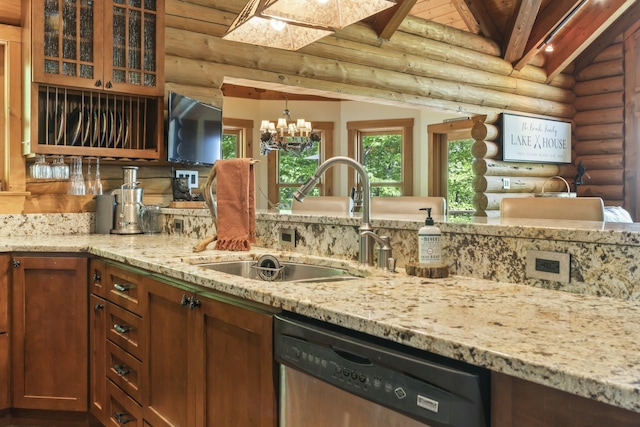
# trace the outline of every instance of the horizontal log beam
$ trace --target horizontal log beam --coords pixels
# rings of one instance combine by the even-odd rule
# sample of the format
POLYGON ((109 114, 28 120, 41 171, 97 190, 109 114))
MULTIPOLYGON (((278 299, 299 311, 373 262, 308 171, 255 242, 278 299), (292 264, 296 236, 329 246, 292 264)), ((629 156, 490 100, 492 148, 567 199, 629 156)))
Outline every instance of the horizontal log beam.
MULTIPOLYGON (((209 64, 226 64, 249 69, 243 74, 255 74, 254 70, 264 70, 297 78, 304 78, 365 89, 392 88, 402 93, 422 98, 432 98, 457 103, 464 103, 491 108, 540 114, 556 117, 571 117, 574 113, 573 107, 569 104, 498 92, 493 90, 460 85, 458 81, 445 81, 413 75, 410 79, 404 73, 310 56, 288 51, 273 51, 269 54, 264 47, 227 42, 217 38, 184 31, 167 29, 166 33, 167 69, 173 67, 172 61, 179 54, 191 58, 197 58, 197 68, 202 68, 209 64)), ((179 67, 184 79, 190 79, 192 71, 200 72, 191 67, 179 67)), ((167 80, 173 82, 171 71, 167 70, 167 80)), ((240 75, 236 72, 235 77, 245 77, 240 75)))
POLYGON ((614 76, 579 82, 575 84, 574 91, 578 97, 584 96, 602 94, 608 92, 623 92, 625 88, 624 78, 623 74, 618 76, 614 76))
POLYGON ((579 156, 590 155, 613 154, 620 154, 624 153, 624 142, 622 138, 618 138, 616 139, 602 139, 588 140, 580 141, 582 140, 575 141, 574 146, 575 153, 579 156))
POLYGON ((507 162, 489 159, 475 159, 472 165, 472 169, 475 175, 528 177, 547 177, 556 175, 563 176, 575 176, 575 166, 568 164, 559 164, 517 163, 507 162))
POLYGON ((579 111, 574 118, 574 121, 578 127, 601 124, 624 123, 624 107, 615 107, 613 108, 591 110, 579 111))

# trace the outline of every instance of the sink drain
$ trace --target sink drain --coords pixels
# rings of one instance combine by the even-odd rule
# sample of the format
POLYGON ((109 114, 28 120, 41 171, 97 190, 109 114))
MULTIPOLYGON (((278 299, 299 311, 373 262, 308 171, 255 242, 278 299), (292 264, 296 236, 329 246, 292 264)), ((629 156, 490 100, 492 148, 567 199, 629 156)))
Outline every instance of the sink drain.
POLYGON ((269 281, 274 281, 278 279, 283 268, 278 260, 274 256, 270 255, 263 255, 258 259, 256 268, 257 268, 258 275, 262 280, 269 281))

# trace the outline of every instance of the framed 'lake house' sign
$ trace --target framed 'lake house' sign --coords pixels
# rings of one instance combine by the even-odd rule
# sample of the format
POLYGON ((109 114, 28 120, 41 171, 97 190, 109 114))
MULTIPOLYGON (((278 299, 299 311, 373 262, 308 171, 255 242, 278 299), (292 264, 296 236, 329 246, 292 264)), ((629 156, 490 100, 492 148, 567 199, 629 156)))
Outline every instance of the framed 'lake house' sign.
POLYGON ((526 162, 559 163, 571 163, 571 124, 567 122, 502 113, 503 161, 526 162))

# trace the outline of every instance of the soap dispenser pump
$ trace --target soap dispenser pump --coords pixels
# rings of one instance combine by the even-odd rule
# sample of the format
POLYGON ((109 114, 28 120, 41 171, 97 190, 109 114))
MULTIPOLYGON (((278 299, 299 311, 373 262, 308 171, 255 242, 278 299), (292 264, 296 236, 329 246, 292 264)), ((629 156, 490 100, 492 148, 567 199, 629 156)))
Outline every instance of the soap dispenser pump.
POLYGON ((427 210, 427 217, 425 220, 425 225, 418 230, 418 239, 419 257, 418 262, 421 264, 441 264, 441 232, 439 228, 434 225, 434 221, 431 215, 432 208, 420 208, 420 210, 427 210))

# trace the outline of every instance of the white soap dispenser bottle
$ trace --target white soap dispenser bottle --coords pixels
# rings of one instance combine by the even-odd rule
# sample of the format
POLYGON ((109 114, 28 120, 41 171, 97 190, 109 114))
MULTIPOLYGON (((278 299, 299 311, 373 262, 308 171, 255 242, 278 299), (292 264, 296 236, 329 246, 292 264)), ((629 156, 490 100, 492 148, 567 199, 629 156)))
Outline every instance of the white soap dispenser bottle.
POLYGON ((421 208, 420 210, 427 210, 427 217, 425 221, 425 225, 418 230, 418 239, 419 257, 418 262, 421 264, 429 264, 433 265, 437 264, 441 264, 441 232, 439 228, 434 225, 434 221, 431 215, 431 208, 421 208))

